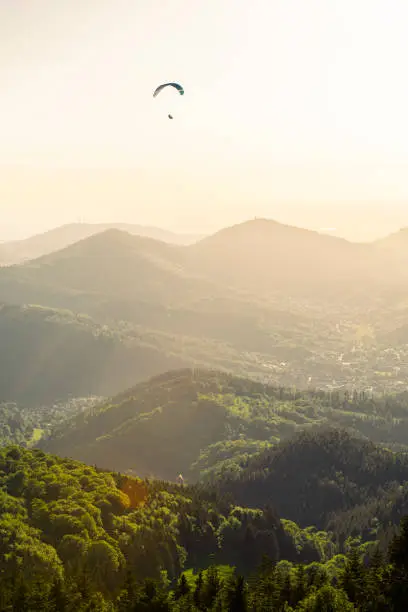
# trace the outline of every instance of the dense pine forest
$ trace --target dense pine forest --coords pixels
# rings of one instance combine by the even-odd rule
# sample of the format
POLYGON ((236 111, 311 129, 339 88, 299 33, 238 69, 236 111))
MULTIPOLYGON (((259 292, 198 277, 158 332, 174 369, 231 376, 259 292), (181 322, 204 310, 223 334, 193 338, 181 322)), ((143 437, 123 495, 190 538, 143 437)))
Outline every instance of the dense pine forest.
POLYGON ((401 517, 400 528, 384 551, 376 540, 369 546, 359 538, 349 537, 341 552, 332 532, 318 532, 312 528, 302 529, 293 522, 280 519, 273 507, 247 508, 236 504, 231 496, 223 494, 216 488, 189 487, 158 481, 150 481, 98 470, 75 461, 61 459, 38 450, 27 450, 10 445, 0 452, 1 513, 0 522, 1 546, 0 603, 2 610, 36 611, 107 610, 176 610, 281 611, 405 610, 408 590, 408 517, 401 517))
POLYGON ((404 443, 406 394, 378 396, 366 393, 332 392, 276 387, 214 370, 188 369, 164 373, 117 395, 108 402, 95 398, 54 406, 54 411, 20 410, 16 404, 3 404, 3 448, 0 456, 3 565, 0 609, 9 610, 334 610, 403 610, 408 570, 404 565, 404 548, 408 542, 408 460, 404 443), (42 414, 44 429, 35 428, 42 414), (184 480, 175 476, 186 467, 184 480), (82 447, 87 463, 79 462, 82 447))

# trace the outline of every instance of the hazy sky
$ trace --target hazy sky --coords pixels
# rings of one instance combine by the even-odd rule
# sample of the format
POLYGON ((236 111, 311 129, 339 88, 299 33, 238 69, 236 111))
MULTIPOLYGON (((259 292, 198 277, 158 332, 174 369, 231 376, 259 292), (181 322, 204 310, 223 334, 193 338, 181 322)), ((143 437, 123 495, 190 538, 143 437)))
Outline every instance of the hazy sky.
POLYGON ((408 35, 408 2, 401 0, 0 0, 0 238, 23 234, 80 218, 90 221, 124 221, 154 224, 182 231, 208 231, 258 215, 310 227, 336 227, 338 233, 356 236, 358 222, 362 224, 360 234, 382 233, 408 223, 408 35), (152 92, 157 84, 174 79, 185 85, 185 97, 169 89, 153 100, 152 92))

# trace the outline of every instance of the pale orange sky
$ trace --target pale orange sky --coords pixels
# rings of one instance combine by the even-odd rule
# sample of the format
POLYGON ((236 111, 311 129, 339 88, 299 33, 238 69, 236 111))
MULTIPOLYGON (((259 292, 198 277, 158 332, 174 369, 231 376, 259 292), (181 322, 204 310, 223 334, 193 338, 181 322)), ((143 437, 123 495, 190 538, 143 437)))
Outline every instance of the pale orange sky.
POLYGON ((21 235, 80 218, 90 221, 124 221, 157 225, 175 230, 205 232, 258 215, 313 228, 326 227, 353 238, 366 238, 408 225, 408 83, 406 77, 408 5, 405 0, 135 0, 83 0, 69 3, 52 0, 0 0, 1 78, 0 115, 0 239, 21 235), (152 99, 153 87, 166 80, 177 80, 186 87, 183 99, 172 90, 152 99), (363 225, 356 236, 357 219, 363 225))

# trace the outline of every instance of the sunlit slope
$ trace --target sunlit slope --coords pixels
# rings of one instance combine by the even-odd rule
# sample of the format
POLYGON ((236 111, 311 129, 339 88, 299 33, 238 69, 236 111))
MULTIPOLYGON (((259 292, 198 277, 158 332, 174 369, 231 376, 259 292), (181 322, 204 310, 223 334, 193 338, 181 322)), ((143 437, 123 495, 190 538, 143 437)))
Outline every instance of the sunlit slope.
POLYGON ((282 224, 269 220, 257 219, 224 229, 190 246, 191 261, 204 272, 213 278, 231 284, 262 294, 270 294, 276 291, 282 292, 287 295, 308 297, 310 299, 328 298, 334 295, 347 299, 369 288, 381 289, 381 284, 406 279, 406 274, 391 267, 386 253, 379 252, 371 243, 359 244, 313 231, 282 224))
POLYGON ((221 382, 229 380, 228 376, 216 372, 197 374, 191 370, 183 370, 164 374, 137 386, 114 398, 107 404, 78 417, 58 430, 53 437, 42 445, 48 450, 74 457, 103 466, 109 465, 115 469, 133 469, 142 474, 174 479, 180 471, 185 473, 198 456, 201 449, 216 441, 223 439, 226 433, 227 417, 225 408, 205 396, 210 388, 216 390, 221 382))
POLYGON ((99 296, 115 296, 132 299, 140 298, 144 292, 157 298, 172 290, 179 291, 188 280, 182 266, 183 259, 181 250, 166 243, 147 238, 132 236, 126 232, 112 229, 85 239, 58 251, 22 265, 1 270, 0 280, 38 286, 38 290, 73 293, 86 293, 99 296))
POLYGON ((217 371, 198 368, 167 372, 138 385, 113 398, 105 404, 85 412, 56 430, 50 439, 41 443, 46 450, 101 466, 121 470, 135 470, 139 474, 173 479, 181 472, 190 479, 212 478, 223 473, 235 473, 241 461, 269 448, 303 430, 322 425, 346 428, 357 436, 363 436, 385 445, 399 444, 401 448, 408 438, 408 414, 406 410, 406 396, 372 398, 363 393, 352 395, 311 391, 296 392, 292 389, 264 385, 249 379, 237 377, 217 371), (388 425, 395 415, 400 416, 394 426, 388 425))
MULTIPOLYGON (((110 396, 138 382, 170 369, 196 365, 261 376, 264 369, 256 356, 234 348, 227 342, 200 336, 190 336, 151 329, 125 321, 112 321, 108 324, 102 324, 88 315, 75 313, 66 309, 57 309, 41 306, 19 306, 2 303, 0 309, 0 401, 15 401, 29 407, 85 395, 110 396)), ((231 334, 234 327, 230 325, 224 332, 231 334)))
POLYGON ((89 317, 76 315, 68 311, 61 311, 40 307, 19 307, 2 304, 0 308, 0 401, 16 401, 25 405, 38 405, 77 396, 92 395, 110 395, 129 385, 170 367, 178 367, 189 362, 171 352, 170 347, 158 344, 154 337, 136 333, 130 334, 98 324, 89 317))
POLYGON ((34 235, 26 239, 0 243, 0 265, 10 265, 37 258, 62 249, 69 245, 98 233, 111 229, 122 230, 134 235, 144 236, 174 244, 187 244, 192 243, 199 239, 199 235, 178 234, 158 228, 132 224, 118 223, 104 224, 72 223, 55 228, 43 233, 34 235))
POLYGON ((196 277, 186 270, 184 264, 185 256, 182 248, 162 242, 136 236, 117 230, 109 230, 74 244, 59 251, 22 265, 0 269, 0 300, 16 303, 36 303, 59 308, 66 308, 106 318, 127 319, 146 324, 152 323, 167 316, 167 309, 175 305, 187 304, 203 296, 211 296, 215 292, 213 283, 196 277))

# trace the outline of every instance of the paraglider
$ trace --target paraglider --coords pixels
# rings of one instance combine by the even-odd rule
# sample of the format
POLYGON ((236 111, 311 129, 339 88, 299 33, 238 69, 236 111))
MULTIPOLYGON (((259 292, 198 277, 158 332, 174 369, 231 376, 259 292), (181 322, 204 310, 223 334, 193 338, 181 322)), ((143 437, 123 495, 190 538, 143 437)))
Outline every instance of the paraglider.
MULTIPOLYGON (((153 93, 153 97, 156 97, 164 88, 168 87, 172 87, 176 89, 179 93, 180 95, 184 95, 184 88, 179 84, 175 82, 167 82, 169 83, 165 83, 158 86, 153 93)), ((167 114, 169 119, 173 119, 173 117, 171 114, 167 114)))

